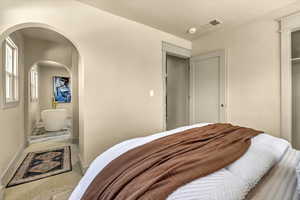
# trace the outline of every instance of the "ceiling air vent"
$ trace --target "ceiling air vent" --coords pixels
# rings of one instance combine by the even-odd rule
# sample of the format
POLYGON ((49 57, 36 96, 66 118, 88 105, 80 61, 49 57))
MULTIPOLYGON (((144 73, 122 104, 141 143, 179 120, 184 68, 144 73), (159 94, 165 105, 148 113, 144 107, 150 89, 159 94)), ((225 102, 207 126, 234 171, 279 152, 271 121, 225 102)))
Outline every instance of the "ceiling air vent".
POLYGON ((209 22, 209 24, 213 26, 215 26, 221 24, 221 22, 219 20, 215 19, 209 22))

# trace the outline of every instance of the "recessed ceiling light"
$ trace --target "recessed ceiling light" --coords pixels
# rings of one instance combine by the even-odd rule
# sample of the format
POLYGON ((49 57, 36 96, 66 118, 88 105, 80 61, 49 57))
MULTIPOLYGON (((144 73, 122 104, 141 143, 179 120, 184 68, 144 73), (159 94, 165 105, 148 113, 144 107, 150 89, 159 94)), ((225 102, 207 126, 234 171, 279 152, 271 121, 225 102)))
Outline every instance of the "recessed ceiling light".
POLYGON ((189 28, 187 32, 190 34, 195 34, 197 31, 198 30, 194 27, 190 27, 192 28, 189 28))

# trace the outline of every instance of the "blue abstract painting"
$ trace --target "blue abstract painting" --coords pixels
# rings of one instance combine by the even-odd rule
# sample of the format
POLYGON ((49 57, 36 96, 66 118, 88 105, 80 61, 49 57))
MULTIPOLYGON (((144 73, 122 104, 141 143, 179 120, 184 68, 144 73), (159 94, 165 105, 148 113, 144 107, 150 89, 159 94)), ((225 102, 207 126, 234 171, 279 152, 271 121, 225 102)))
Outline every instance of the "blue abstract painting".
POLYGON ((71 96, 70 83, 70 79, 69 77, 65 77, 55 76, 53 77, 54 89, 54 97, 56 102, 61 103, 70 103, 71 101, 71 96))

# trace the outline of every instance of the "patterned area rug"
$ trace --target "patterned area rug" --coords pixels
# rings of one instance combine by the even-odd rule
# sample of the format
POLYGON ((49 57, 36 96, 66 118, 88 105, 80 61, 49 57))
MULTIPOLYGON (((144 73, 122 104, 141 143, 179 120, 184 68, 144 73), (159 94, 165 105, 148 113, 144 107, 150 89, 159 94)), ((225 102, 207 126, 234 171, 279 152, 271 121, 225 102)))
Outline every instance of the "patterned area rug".
POLYGON ((48 177, 71 171, 72 170, 71 159, 71 151, 70 146, 65 146, 67 147, 62 147, 45 151, 41 151, 28 153, 22 163, 19 167, 11 180, 6 187, 10 187, 22 184, 37 180, 48 177))

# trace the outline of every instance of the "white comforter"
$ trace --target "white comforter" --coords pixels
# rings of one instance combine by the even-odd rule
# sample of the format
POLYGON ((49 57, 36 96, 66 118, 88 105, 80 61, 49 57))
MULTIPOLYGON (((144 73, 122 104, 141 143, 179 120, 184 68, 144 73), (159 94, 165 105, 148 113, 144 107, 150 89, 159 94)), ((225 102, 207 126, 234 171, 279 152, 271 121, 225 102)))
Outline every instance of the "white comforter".
MULTIPOLYGON (((167 200, 239 200, 243 199, 249 191, 275 163, 279 161, 290 146, 288 142, 282 139, 276 138, 266 134, 261 134, 252 139, 252 144, 246 153, 239 159, 229 166, 209 175, 195 180, 190 183, 180 187, 169 196, 167 200)), ((96 158, 91 164, 89 168, 71 195, 69 200, 80 200, 89 185, 100 171, 111 161, 129 150, 159 138, 193 128, 207 125, 208 123, 195 124, 197 125, 181 127, 173 130, 155 134, 150 136, 137 138, 125 141, 112 147, 96 158)))

